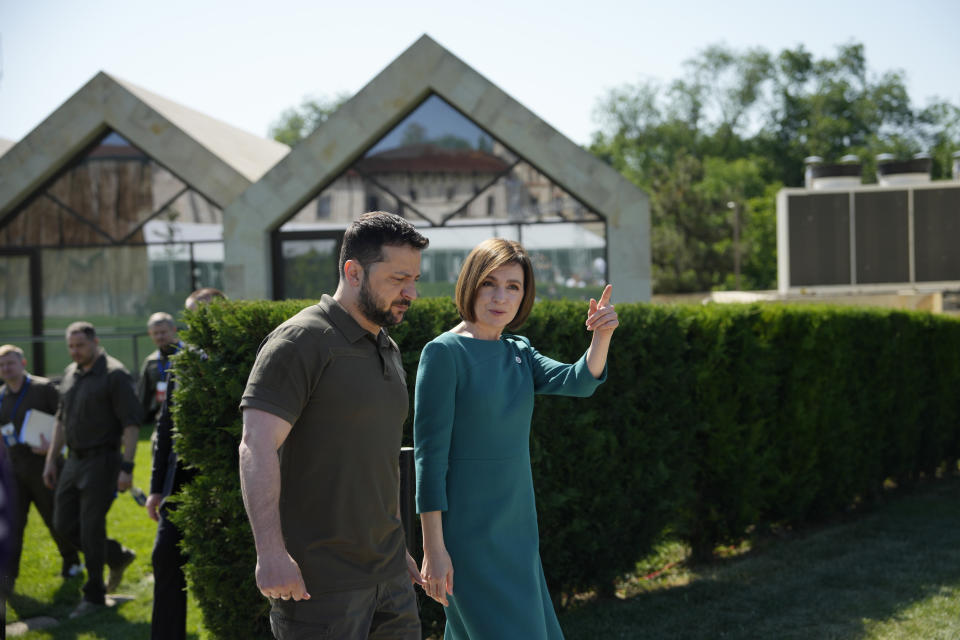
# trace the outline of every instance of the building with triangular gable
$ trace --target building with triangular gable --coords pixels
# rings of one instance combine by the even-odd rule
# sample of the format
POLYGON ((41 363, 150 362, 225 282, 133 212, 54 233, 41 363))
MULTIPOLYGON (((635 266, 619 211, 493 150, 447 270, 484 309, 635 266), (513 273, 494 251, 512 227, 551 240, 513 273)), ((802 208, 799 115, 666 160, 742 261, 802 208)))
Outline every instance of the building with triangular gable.
MULTIPOLYGON (((0 294, 0 342, 22 341, 24 335, 51 337, 46 349, 36 341, 31 364, 34 371, 56 370, 66 356, 59 330, 74 320, 87 319, 108 332, 142 331, 146 317, 155 310, 178 311, 187 293, 201 286, 223 287, 223 209, 289 151, 285 145, 255 136, 104 73, 99 73, 18 143, 0 155, 0 294)), ((128 365, 135 366, 138 354, 134 348, 128 365)), ((129 351, 129 339, 118 346, 129 351)))
POLYGON ((538 294, 548 297, 590 297, 606 282, 614 283, 614 298, 621 301, 649 300, 651 292, 648 198, 646 194, 588 152, 576 145, 425 34, 340 108, 328 120, 226 209, 224 278, 229 290, 244 297, 312 297, 336 287, 338 247, 344 226, 364 212, 377 209, 398 213, 413 221, 432 242, 423 257, 422 295, 451 294, 461 261, 477 242, 494 235, 519 240, 530 250, 536 267, 538 294))

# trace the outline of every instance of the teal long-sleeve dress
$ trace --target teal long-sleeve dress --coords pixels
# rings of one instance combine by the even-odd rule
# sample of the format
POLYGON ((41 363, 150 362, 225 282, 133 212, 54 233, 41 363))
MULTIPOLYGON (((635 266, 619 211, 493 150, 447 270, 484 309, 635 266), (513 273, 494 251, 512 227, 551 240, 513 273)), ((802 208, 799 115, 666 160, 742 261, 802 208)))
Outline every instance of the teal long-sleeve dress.
POLYGON ((454 569, 454 587, 446 612, 445 640, 559 639, 563 636, 547 589, 539 553, 539 540, 529 446, 529 438, 535 393, 588 397, 606 377, 594 379, 583 357, 574 364, 563 364, 539 354, 526 338, 505 334, 498 340, 475 339, 446 332, 426 345, 421 355, 415 392, 414 442, 417 477, 417 513, 442 511, 444 541, 454 569))

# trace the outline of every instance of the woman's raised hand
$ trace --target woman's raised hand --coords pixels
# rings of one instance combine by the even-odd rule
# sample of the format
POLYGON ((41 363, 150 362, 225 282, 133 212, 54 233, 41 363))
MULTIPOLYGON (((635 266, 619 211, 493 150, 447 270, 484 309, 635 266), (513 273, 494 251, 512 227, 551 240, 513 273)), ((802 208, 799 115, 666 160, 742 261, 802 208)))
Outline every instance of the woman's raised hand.
POLYGON ((591 297, 588 315, 587 319, 585 323, 588 330, 593 331, 597 334, 603 336, 609 336, 619 325, 618 317, 613 305, 610 302, 612 291, 612 284, 607 284, 602 293, 599 302, 591 297))

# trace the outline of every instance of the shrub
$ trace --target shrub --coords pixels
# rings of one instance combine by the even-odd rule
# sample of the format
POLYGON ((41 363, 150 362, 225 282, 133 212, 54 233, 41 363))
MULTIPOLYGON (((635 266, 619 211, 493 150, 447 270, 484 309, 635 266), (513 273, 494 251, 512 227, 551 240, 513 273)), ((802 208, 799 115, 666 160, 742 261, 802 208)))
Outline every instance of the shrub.
MULTIPOLYGON (((875 497, 888 477, 903 482, 934 471, 945 462, 955 465, 960 446, 960 322, 947 317, 900 311, 768 305, 732 306, 662 306, 618 304, 621 325, 612 342, 607 382, 589 399, 537 397, 531 441, 544 567, 551 588, 568 593, 592 587, 608 593, 615 578, 631 571, 666 529, 689 541, 699 556, 709 555, 717 544, 739 540, 750 525, 795 524, 833 514, 859 500, 875 497)), ((270 330, 309 303, 305 301, 216 303, 187 316, 186 339, 207 354, 187 350, 176 358, 177 452, 200 472, 184 492, 177 516, 189 555, 188 578, 204 613, 205 626, 221 638, 269 637, 266 604, 254 584, 255 552, 240 496, 237 451, 242 428, 238 402, 259 343, 270 330)), ((585 303, 546 301, 537 303, 522 333, 544 354, 563 361, 576 360, 588 345, 585 303)), ((419 299, 392 333, 400 346, 412 396, 421 346, 459 321, 451 299, 419 299)), ((430 602, 421 611, 426 624, 438 624, 443 613, 430 602)), ((412 444, 409 418, 403 442, 412 444)))

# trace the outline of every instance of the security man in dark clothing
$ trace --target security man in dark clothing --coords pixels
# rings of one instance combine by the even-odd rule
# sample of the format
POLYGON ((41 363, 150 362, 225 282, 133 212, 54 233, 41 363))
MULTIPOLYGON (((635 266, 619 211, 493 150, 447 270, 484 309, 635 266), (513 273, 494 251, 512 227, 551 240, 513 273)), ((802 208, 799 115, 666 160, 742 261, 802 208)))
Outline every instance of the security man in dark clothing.
POLYGON ((27 373, 24 353, 18 346, 8 344, 0 346, 0 399, 0 428, 12 468, 16 492, 15 518, 10 538, 11 555, 3 585, 10 594, 18 574, 24 531, 31 504, 35 505, 58 548, 63 561, 61 572, 62 577, 71 577, 82 572, 77 549, 57 535, 53 525, 54 493, 43 484, 42 475, 49 441, 41 440, 41 447, 24 443, 21 432, 28 415, 35 411, 53 415, 57 412, 59 395, 56 384, 46 378, 27 373))
MULTIPOLYGON (((176 508, 176 502, 168 502, 166 498, 177 493, 192 478, 193 470, 185 468, 180 462, 173 446, 173 432, 174 426, 171 414, 172 398, 175 382, 173 373, 166 368, 165 397, 156 421, 156 448, 154 452, 149 495, 145 505, 149 517, 158 522, 157 532, 152 554, 152 561, 154 573, 154 597, 151 624, 151 639, 156 640, 180 640, 186 638, 187 596, 186 590, 187 586, 183 568, 186 558, 180 546, 182 534, 168 517, 176 508)), ((185 307, 189 310, 195 310, 199 304, 208 302, 215 298, 226 298, 218 289, 208 288, 195 291, 186 300, 185 307)), ((177 349, 184 348, 181 341, 177 349)))
POLYGON ((53 436, 43 474, 44 481, 52 488, 56 485, 54 523, 59 534, 81 548, 86 562, 87 581, 83 587, 84 599, 70 616, 76 617, 111 604, 105 593, 114 591, 121 581, 124 570, 134 561, 135 553, 106 536, 106 515, 117 493, 130 489, 141 414, 140 404, 130 375, 121 362, 110 356, 100 346, 93 324, 77 321, 67 328, 66 335, 72 363, 66 368, 60 388, 61 400, 53 436), (70 448, 69 454, 58 483, 55 455, 65 444, 70 448), (110 567, 110 578, 105 586, 103 579, 103 564, 110 567))
MULTIPOLYGON (((145 505, 149 516, 159 523, 152 555, 154 575, 154 597, 151 624, 151 638, 157 640, 176 640, 186 637, 187 587, 183 568, 187 560, 180 546, 182 534, 168 517, 176 508, 176 503, 167 503, 165 498, 179 491, 182 486, 188 482, 193 472, 180 464, 172 445, 173 422, 170 410, 171 398, 169 394, 157 417, 157 444, 154 457, 149 496, 145 505)), ((171 394, 174 387, 173 375, 167 374, 168 390, 171 394)))

